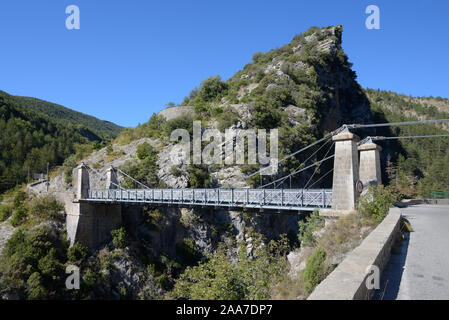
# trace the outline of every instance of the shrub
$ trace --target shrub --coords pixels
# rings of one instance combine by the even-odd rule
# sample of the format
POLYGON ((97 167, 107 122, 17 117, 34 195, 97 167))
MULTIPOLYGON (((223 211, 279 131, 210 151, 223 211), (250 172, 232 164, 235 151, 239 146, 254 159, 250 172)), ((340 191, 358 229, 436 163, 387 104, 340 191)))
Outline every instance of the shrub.
POLYGON ((326 252, 322 247, 318 247, 306 261, 306 267, 303 274, 303 279, 305 288, 307 292, 311 293, 316 286, 326 277, 328 268, 325 263, 326 257, 326 252))
POLYGON ((235 124, 239 121, 240 117, 238 113, 236 111, 227 109, 227 110, 223 112, 217 117, 218 123, 217 129, 223 132, 228 128, 235 124))
POLYGON ((190 114, 186 114, 184 115, 183 115, 165 122, 163 125, 162 129, 165 135, 166 136, 170 136, 172 132, 173 131, 177 129, 184 129, 188 131, 191 136, 193 132, 193 118, 190 114))
POLYGON ((280 279, 285 275, 287 268, 286 262, 283 253, 285 249, 282 242, 271 242, 267 245, 263 246, 260 237, 253 233, 253 239, 254 251, 252 256, 248 256, 246 248, 243 244, 239 251, 238 260, 235 264, 230 261, 225 248, 221 245, 209 261, 201 262, 198 266, 192 267, 187 267, 183 274, 176 280, 174 289, 169 295, 174 298, 185 299, 219 299, 223 300, 248 299, 269 299, 271 290, 275 284, 279 283, 280 279))
POLYGON ((15 194, 13 201, 14 208, 15 207, 17 207, 23 204, 26 199, 27 201, 27 197, 28 199, 27 193, 26 193, 22 191, 17 191, 15 194))
POLYGON ((117 150, 119 151, 114 151, 106 155, 106 160, 107 162, 111 162, 127 154, 126 153, 124 150, 117 150))
MULTIPOLYGON (((144 143, 138 146, 139 152, 140 161, 128 161, 120 168, 126 172, 135 179, 140 182, 150 187, 154 187, 158 185, 159 181, 157 175, 157 171, 160 167, 157 165, 158 153, 152 146, 147 143, 144 143)), ((128 178, 125 178, 125 188, 133 188, 135 182, 128 178)))
POLYGON ((13 227, 17 227, 21 225, 26 221, 28 216, 28 212, 27 208, 23 205, 19 205, 14 211, 14 213, 10 221, 10 223, 13 227))
POLYGON ((164 216, 163 215, 159 209, 155 209, 151 210, 147 207, 143 207, 145 208, 142 211, 142 215, 149 228, 153 230, 157 230, 164 216))
POLYGON ((79 265, 86 259, 88 251, 87 247, 77 242, 74 245, 67 250, 67 255, 68 261, 75 263, 79 265))
POLYGON ((154 277, 156 274, 156 265, 154 264, 149 264, 146 269, 146 272, 150 275, 154 277))
POLYGON ((212 181, 207 169, 208 168, 203 165, 191 165, 188 167, 189 181, 189 187, 194 188, 206 188, 211 186, 212 185, 212 181))
POLYGON ((392 187, 385 187, 382 185, 378 186, 370 186, 365 194, 359 198, 358 208, 360 213, 373 219, 376 223, 380 223, 385 217, 388 213, 389 209, 397 199, 397 194, 392 187))
POLYGON ((147 142, 145 142, 143 143, 138 145, 136 153, 138 158, 141 160, 142 160, 153 154, 155 152, 156 152, 152 146, 147 142))
POLYGON ((281 126, 281 115, 280 111, 276 109, 260 103, 256 105, 253 111, 253 118, 252 120, 253 124, 256 128, 267 129, 272 129, 281 126))
POLYGON ((312 246, 316 244, 316 240, 313 234, 313 232, 323 227, 324 225, 324 218, 320 217, 318 212, 316 209, 310 216, 305 218, 306 219, 299 222, 299 231, 298 238, 301 243, 301 246, 312 246))
POLYGON ((7 289, 23 294, 30 299, 59 298, 65 287, 63 279, 64 273, 60 259, 65 256, 65 247, 57 233, 57 230, 47 225, 30 228, 21 227, 16 231, 8 241, 0 259, 0 283, 3 288, 5 283, 7 289))
POLYGON ((211 77, 204 80, 201 85, 199 93, 199 97, 206 102, 214 100, 217 96, 224 92, 227 88, 227 84, 226 83, 222 81, 220 76, 214 76, 216 77, 211 77))
POLYGON ((160 275, 154 279, 156 284, 160 287, 165 290, 168 290, 170 286, 170 282, 166 274, 162 274, 160 275))
POLYGON ((180 177, 182 175, 182 171, 176 166, 172 166, 170 169, 170 174, 171 174, 176 177, 180 177))
POLYGON ((87 288, 88 289, 94 289, 98 281, 98 274, 93 270, 89 268, 83 277, 83 283, 87 288))
POLYGON ((65 160, 62 166, 62 170, 64 174, 64 179, 67 184, 71 183, 73 178, 72 176, 72 172, 75 167, 76 167, 77 163, 76 157, 75 155, 71 155, 65 160))
POLYGON ((128 236, 124 227, 121 227, 121 228, 114 230, 111 231, 112 239, 114 247, 122 249, 126 248, 128 246, 129 242, 128 236))
POLYGON ((195 263, 199 258, 199 253, 194 244, 193 240, 189 238, 184 238, 182 243, 176 245, 176 251, 177 253, 186 264, 191 265, 195 263))
POLYGON ((183 227, 187 229, 190 228, 195 225, 199 222, 199 218, 194 212, 190 211, 186 211, 182 213, 182 215, 179 220, 183 227))
POLYGON ((2 222, 8 219, 11 215, 13 211, 12 206, 8 205, 0 205, 0 222, 2 222))
POLYGON ((60 202, 56 200, 54 196, 47 195, 42 197, 35 198, 31 203, 30 208, 30 212, 31 216, 36 217, 42 220, 60 220, 64 217, 59 213, 64 209, 64 205, 60 202))
POLYGON ((37 300, 37 299, 41 300, 47 298, 48 293, 45 287, 44 287, 42 283, 43 281, 41 275, 37 272, 35 272, 28 278, 27 283, 28 299, 33 300, 37 300))

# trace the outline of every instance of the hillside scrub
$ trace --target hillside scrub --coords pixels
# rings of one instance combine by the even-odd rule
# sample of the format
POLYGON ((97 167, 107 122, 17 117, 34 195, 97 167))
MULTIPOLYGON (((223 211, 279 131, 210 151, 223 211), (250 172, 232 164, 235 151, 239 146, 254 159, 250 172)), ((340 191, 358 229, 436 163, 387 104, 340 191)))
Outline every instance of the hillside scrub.
MULTIPOLYGON (((120 169, 128 174, 141 183, 149 187, 157 187, 160 183, 159 179, 157 175, 157 171, 159 167, 156 163, 158 158, 158 154, 157 150, 148 143, 144 142, 137 147, 137 155, 138 159, 134 160, 128 160, 120 169)), ((124 187, 131 189, 135 187, 135 182, 130 179, 126 176, 124 187)))
POLYGON ((65 273, 64 266, 68 244, 63 234, 58 232, 50 225, 43 224, 30 227, 20 227, 9 240, 5 248, 2 253, 2 259, 0 259, 0 294, 4 294, 10 292, 18 295, 23 299, 50 299, 63 298, 65 273))
POLYGON ((388 214, 388 210, 397 198, 397 193, 393 187, 378 186, 370 188, 368 193, 361 197, 358 206, 358 213, 343 216, 332 222, 327 222, 325 228, 322 220, 317 213, 313 213, 303 221, 299 221, 299 232, 298 237, 301 242, 301 249, 304 253, 305 269, 301 270, 294 278, 285 277, 278 285, 273 287, 272 298, 277 299, 295 299, 300 298, 304 299, 313 291, 315 287, 331 273, 350 251, 359 245, 362 241, 384 218, 388 214))
POLYGON ((253 254, 249 256, 246 248, 242 243, 239 247, 238 261, 234 263, 230 261, 225 247, 221 246, 215 253, 210 256, 208 261, 192 267, 188 267, 175 282, 173 290, 167 294, 166 298, 173 299, 211 299, 230 300, 243 299, 247 300, 258 299, 269 299, 271 288, 285 275, 287 268, 284 254, 288 249, 288 241, 284 238, 278 241, 271 241, 266 245, 262 245, 262 240, 260 237, 255 240, 253 254))
POLYGON ((52 195, 47 195, 38 197, 30 198, 27 193, 20 190, 15 192, 12 204, 6 205, 2 205, 0 208, 1 218, 5 220, 11 216, 11 220, 8 222, 14 227, 18 227, 22 225, 31 225, 45 221, 50 221, 61 222, 64 216, 60 213, 64 210, 63 204, 56 200, 56 198, 52 195))

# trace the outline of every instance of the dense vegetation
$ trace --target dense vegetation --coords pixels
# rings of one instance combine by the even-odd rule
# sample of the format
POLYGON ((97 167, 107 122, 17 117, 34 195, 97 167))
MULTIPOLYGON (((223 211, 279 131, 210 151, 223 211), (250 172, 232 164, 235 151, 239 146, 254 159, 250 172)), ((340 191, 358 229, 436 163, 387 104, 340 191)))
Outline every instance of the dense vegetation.
MULTIPOLYGON (((156 163, 158 154, 156 150, 149 144, 146 142, 139 145, 137 149, 137 155, 138 159, 134 160, 129 160, 120 168, 124 171, 138 181, 149 187, 159 187, 160 183, 157 174, 158 166, 156 163)), ((126 178, 126 183, 125 188, 135 188, 135 182, 128 178, 126 178)))
POLYGON ((29 199, 26 193, 19 191, 15 193, 11 205, 2 206, 2 215, 1 220, 5 220, 12 214, 10 224, 18 228, 8 241, 0 260, 0 294, 11 292, 19 295, 19 297, 33 299, 61 298, 64 286, 64 273, 63 262, 65 262, 68 245, 65 233, 61 232, 62 228, 55 228, 54 225, 62 225, 63 215, 60 213, 64 206, 51 196, 29 199))
POLYGON ((35 112, 45 114, 54 121, 64 125, 69 125, 69 123, 76 124, 80 124, 100 138, 108 140, 116 137, 121 132, 123 128, 111 122, 101 120, 89 115, 84 114, 56 104, 35 98, 9 95, 5 92, 0 90, 0 96, 14 102, 22 107, 35 112))
POLYGON ((260 237, 255 243, 255 251, 250 257, 245 246, 241 246, 239 250, 238 261, 235 263, 231 262, 224 247, 219 248, 210 258, 207 262, 202 263, 197 266, 187 268, 180 276, 175 283, 174 289, 168 294, 168 298, 183 299, 204 299, 213 300, 220 299, 225 300, 248 299, 269 299, 271 294, 271 288, 275 285, 285 276, 287 269, 287 263, 284 255, 286 251, 290 249, 286 237, 278 241, 272 241, 266 246, 262 245, 262 240, 260 237))
MULTIPOLYGON (((437 191, 449 191, 449 137, 442 138, 408 139, 385 143, 380 142, 384 149, 386 168, 386 179, 390 180, 404 197, 430 197, 430 192, 437 191)), ((376 122, 391 122, 414 121, 422 119, 449 119, 449 100, 440 98, 413 98, 386 91, 368 89, 366 91, 371 103, 371 109, 375 117, 376 122), (435 107, 436 102, 439 108, 435 107)), ((379 130, 378 135, 391 136, 415 136, 448 134, 447 125, 418 125, 398 127, 392 127, 391 129, 379 130)))
POLYGON ((63 163, 66 158, 72 155, 80 155, 102 147, 101 139, 87 128, 80 124, 69 123, 65 124, 54 120, 46 115, 32 111, 19 105, 16 101, 4 96, 0 96, 0 192, 3 192, 32 177, 33 173, 45 172, 47 162, 51 168, 63 163))

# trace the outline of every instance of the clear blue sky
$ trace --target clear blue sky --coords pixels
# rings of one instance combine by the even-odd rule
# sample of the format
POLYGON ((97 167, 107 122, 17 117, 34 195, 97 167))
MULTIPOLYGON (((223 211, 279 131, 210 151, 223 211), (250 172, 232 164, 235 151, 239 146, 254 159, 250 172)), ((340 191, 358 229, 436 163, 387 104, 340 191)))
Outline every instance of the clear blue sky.
POLYGON ((205 78, 217 74, 226 80, 248 63, 254 53, 280 47, 311 26, 343 25, 343 46, 363 87, 380 88, 418 96, 449 96, 449 0, 412 1, 298 0, 255 1, 251 0, 202 1, 98 0, 1 0, 0 5, 0 89, 16 95, 32 96, 60 104, 124 126, 133 126, 147 121, 153 112, 159 112, 169 100, 178 103, 205 78), (372 3, 380 8, 381 30, 366 30, 365 25, 365 8, 372 3), (79 6, 81 13, 81 29, 69 31, 65 26, 66 17, 65 8, 72 4, 79 6))

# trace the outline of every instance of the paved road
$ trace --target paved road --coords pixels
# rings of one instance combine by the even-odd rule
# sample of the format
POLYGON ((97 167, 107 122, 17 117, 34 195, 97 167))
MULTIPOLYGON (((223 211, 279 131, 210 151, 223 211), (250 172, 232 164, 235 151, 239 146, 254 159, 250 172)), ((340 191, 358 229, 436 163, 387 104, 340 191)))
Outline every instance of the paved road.
POLYGON ((386 290, 383 299, 413 300, 418 299, 422 300, 433 299, 449 299, 449 206, 435 205, 417 205, 402 209, 402 214, 411 224, 414 231, 408 234, 408 240, 401 242, 400 254, 393 254, 385 270, 381 285, 381 291, 386 290))

